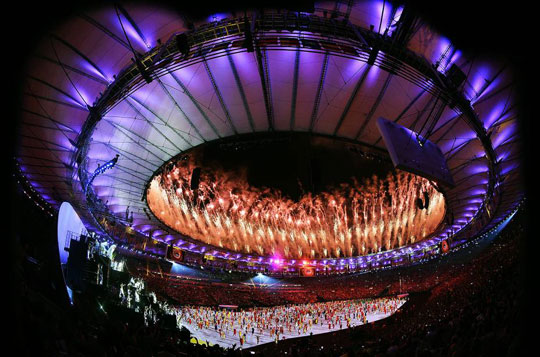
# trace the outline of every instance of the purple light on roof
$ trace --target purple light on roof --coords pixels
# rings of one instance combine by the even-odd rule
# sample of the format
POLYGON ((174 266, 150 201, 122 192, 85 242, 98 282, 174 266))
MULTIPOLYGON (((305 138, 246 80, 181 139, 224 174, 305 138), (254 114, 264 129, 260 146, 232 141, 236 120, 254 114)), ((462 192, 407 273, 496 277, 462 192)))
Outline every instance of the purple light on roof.
POLYGON ((484 173, 489 171, 489 169, 487 165, 477 165, 475 166, 474 166, 468 171, 472 174, 477 174, 484 173))
MULTIPOLYGON (((438 40, 438 43, 436 49, 433 53, 432 60, 432 62, 436 62, 440 60, 442 56, 451 44, 451 43, 446 37, 440 36, 438 40)), ((445 60, 443 60, 440 64, 444 64, 445 60)), ((448 56, 451 52, 451 51, 447 54, 448 56)))
POLYGON ((77 105, 83 108, 86 108, 86 105, 82 102, 81 98, 73 88, 72 91, 74 92, 73 94, 69 93, 73 96, 71 97, 69 97, 65 95, 60 95, 62 96, 64 100, 68 101, 73 104, 77 105))
MULTIPOLYGON (((374 65, 368 68, 369 71, 367 75, 366 81, 368 85, 369 86, 373 86, 376 82, 379 77, 380 69, 380 68, 374 65)), ((378 58, 382 55, 379 53, 377 57, 378 58)))
MULTIPOLYGON (((196 70, 201 66, 199 65, 194 65, 196 66, 191 66, 182 68, 173 72, 172 75, 178 79, 185 85, 190 88, 191 88, 192 85, 191 80, 192 82, 192 80, 196 74, 196 70)), ((234 56, 235 60, 239 56, 234 56)), ((197 81, 193 81, 196 83, 192 83, 197 84, 197 81)))
MULTIPOLYGON (((487 66, 483 66, 479 68, 478 68, 475 73, 472 77, 472 80, 470 81, 472 88, 473 93, 470 94, 470 99, 475 98, 480 91, 484 88, 489 77, 489 69, 487 66)), ((479 97, 475 99, 478 99, 482 96, 479 96, 479 97)))
POLYGON ((84 68, 87 72, 90 72, 98 77, 103 79, 107 79, 99 70, 92 65, 86 61, 81 59, 80 63, 79 61, 80 66, 84 68))
POLYGON ((398 23, 400 19, 404 8, 403 6, 399 6, 396 10, 394 17, 392 20, 392 25, 394 25, 398 23))
POLYGON ((235 55, 230 55, 236 65, 239 66, 249 66, 250 64, 251 63, 255 65, 254 60, 250 53, 246 52, 242 52, 238 53, 233 54, 235 55))
POLYGON ((144 108, 136 101, 146 104, 147 100, 152 96, 152 89, 154 88, 153 85, 147 85, 138 89, 127 97, 128 101, 140 110, 144 108))
POLYGON ((494 148, 497 148, 513 135, 516 129, 516 125, 513 123, 510 124, 505 126, 502 129, 493 140, 493 144, 494 148))
POLYGON ((457 50, 456 50, 452 56, 452 57, 449 62, 447 67, 449 68, 449 67, 453 64, 461 57, 461 51, 457 50))
POLYGON ((509 155, 510 153, 511 152, 508 151, 500 153, 497 157, 497 161, 500 161, 498 162, 505 160, 509 155))
POLYGON ((96 186, 94 183, 93 188, 94 186, 94 190, 98 196, 103 197, 108 197, 112 195, 112 191, 109 186, 96 186))
POLYGON ((449 151, 459 147, 468 142, 476 138, 476 134, 473 132, 468 132, 463 135, 458 136, 460 137, 452 138, 451 140, 447 140, 439 144, 440 149, 445 153, 449 151))
POLYGON ((486 193, 486 190, 484 189, 476 189, 472 191, 469 193, 472 195, 482 195, 486 193))
POLYGON ((341 72, 343 76, 347 81, 354 77, 355 76, 360 76, 363 71, 367 70, 368 67, 366 63, 359 60, 353 59, 351 59, 347 61, 347 65, 341 70, 341 72))
POLYGON ((376 27, 373 29, 379 33, 383 34, 390 21, 390 16, 392 12, 392 6, 386 1, 375 1, 375 13, 370 15, 369 17, 371 21, 376 20, 372 24, 376 27), (381 28, 379 30, 379 24, 381 24, 381 28), (382 17, 382 23, 381 20, 381 15, 382 17))
POLYGON ((509 165, 501 170, 501 174, 504 175, 508 174, 510 172, 515 169, 520 165, 517 164, 512 164, 514 165, 509 165))
POLYGON ((207 17, 206 21, 209 22, 215 22, 220 21, 227 18, 227 14, 225 13, 215 13, 217 14, 213 14, 207 17))
POLYGON ((506 104, 506 103, 502 101, 492 108, 491 112, 489 113, 484 121, 484 127, 486 130, 490 128, 501 116, 505 108, 506 104))
POLYGON ((471 199, 467 202, 470 204, 473 203, 482 203, 483 201, 481 199, 477 198, 473 199, 471 199))
MULTIPOLYGON (((99 161, 100 165, 103 161, 107 161, 110 160, 112 155, 107 151, 109 150, 103 150, 103 146, 101 145, 97 145, 93 143, 90 150, 89 154, 87 155, 91 160, 89 169, 93 171, 97 168, 97 164, 99 161)), ((94 140, 99 140, 99 139, 94 137, 94 140)), ((101 130, 96 130, 99 131, 101 130)))
MULTIPOLYGON (((116 25, 118 31, 123 35, 123 31, 125 31, 130 40, 132 45, 136 44, 140 46, 145 49, 149 49, 151 44, 145 42, 138 33, 135 28, 131 25, 130 21, 121 14, 120 15, 120 20, 117 15, 114 11, 111 15, 113 23, 116 25), (122 30, 122 26, 123 28, 125 30, 122 30), (121 24, 120 22, 121 19, 121 24)), ((121 37, 124 38, 124 36, 121 37)))

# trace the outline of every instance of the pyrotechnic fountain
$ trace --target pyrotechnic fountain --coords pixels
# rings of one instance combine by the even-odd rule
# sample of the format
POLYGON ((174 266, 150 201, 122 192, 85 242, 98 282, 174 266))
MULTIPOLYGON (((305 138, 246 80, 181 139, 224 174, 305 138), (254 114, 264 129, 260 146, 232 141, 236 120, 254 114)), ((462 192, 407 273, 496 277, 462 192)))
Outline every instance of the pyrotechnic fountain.
POLYGON ((295 201, 278 189, 255 187, 249 184, 246 171, 242 169, 230 170, 216 163, 202 170, 198 187, 192 189, 190 181, 193 170, 201 165, 200 158, 195 153, 167 165, 150 183, 147 192, 147 202, 154 214, 165 224, 181 233, 206 243, 239 252, 263 255, 272 255, 288 258, 321 258, 358 256, 400 247, 423 240, 435 230, 442 221, 445 211, 444 197, 427 179, 405 172, 391 170, 383 177, 373 176, 360 180, 354 179, 317 193, 307 192, 295 201), (419 208, 416 203, 419 197, 425 197, 429 197, 429 206, 425 209, 419 208))

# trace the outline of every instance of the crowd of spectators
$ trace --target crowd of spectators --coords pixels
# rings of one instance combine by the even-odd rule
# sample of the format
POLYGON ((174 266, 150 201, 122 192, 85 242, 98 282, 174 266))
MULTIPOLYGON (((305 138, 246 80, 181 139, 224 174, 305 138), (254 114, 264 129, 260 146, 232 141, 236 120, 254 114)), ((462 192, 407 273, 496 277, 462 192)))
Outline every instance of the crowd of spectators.
MULTIPOLYGON (((228 282, 221 282, 211 278, 197 278, 135 268, 129 271, 146 280, 150 287, 164 298, 170 298, 179 305, 217 306, 221 304, 236 305, 240 307, 283 305, 293 303, 356 299, 407 293, 423 292, 430 290, 434 292, 451 290, 453 286, 460 286, 468 279, 485 270, 487 265, 480 261, 472 271, 471 262, 464 262, 463 259, 467 259, 468 252, 464 251, 459 254, 428 263, 392 270, 385 270, 356 274, 307 278, 294 278, 274 279, 278 282, 268 286, 246 282, 245 277, 234 280, 229 273, 228 282)), ((493 252, 499 249, 499 243, 493 245, 493 252)), ((511 256, 506 254, 505 259, 511 256)))
POLYGON ((160 297, 173 300, 176 305, 197 305, 204 306, 235 305, 241 307, 270 306, 297 303, 313 302, 318 301, 315 295, 304 288, 300 285, 296 286, 283 286, 263 287, 250 283, 226 283, 201 280, 195 281, 174 276, 169 275, 163 276, 154 272, 146 273, 146 272, 137 275, 144 279, 152 290, 157 292, 160 297))
POLYGON ((384 337, 382 341, 378 341, 373 348, 380 353, 384 352, 392 355, 439 356, 495 356, 520 355, 522 306, 523 296, 519 259, 520 238, 524 235, 523 224, 514 221, 489 247, 467 262, 450 264, 444 268, 446 273, 439 279, 439 283, 428 290, 418 293, 420 296, 415 305, 381 323, 374 324, 368 335, 384 337))
POLYGON ((250 351, 204 346, 190 343, 189 333, 172 326, 158 324, 145 326, 141 315, 112 305, 105 289, 76 295, 74 306, 59 300, 50 290, 61 291, 58 283, 51 288, 43 277, 43 267, 29 259, 40 254, 31 247, 22 243, 15 253, 18 263, 12 279, 17 282, 13 288, 17 301, 15 308, 18 319, 15 327, 22 336, 18 355, 113 356, 186 356, 251 355, 251 351, 258 355, 321 356, 471 356, 505 356, 522 355, 521 321, 525 313, 521 304, 523 292, 519 261, 520 243, 526 234, 523 221, 517 216, 492 243, 480 248, 473 246, 443 258, 419 265, 392 270, 335 277, 289 278, 282 281, 283 287, 268 288, 231 281, 226 283, 193 281, 155 274, 144 276, 148 287, 164 297, 199 305, 232 304, 250 306, 268 306, 289 303, 371 297, 409 293, 409 301, 397 313, 386 319, 368 325, 331 333, 258 346, 250 351))

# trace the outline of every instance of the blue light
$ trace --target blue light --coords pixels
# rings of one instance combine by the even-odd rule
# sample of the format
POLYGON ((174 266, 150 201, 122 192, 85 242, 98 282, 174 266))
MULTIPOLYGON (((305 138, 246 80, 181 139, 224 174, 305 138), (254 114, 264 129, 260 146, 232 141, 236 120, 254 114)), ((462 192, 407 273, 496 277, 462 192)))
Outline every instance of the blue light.
POLYGON ((88 193, 88 189, 96 177, 101 174, 108 169, 114 167, 114 166, 117 162, 119 157, 118 153, 114 158, 103 165, 97 168, 91 176, 87 183, 85 187, 85 192, 88 193))

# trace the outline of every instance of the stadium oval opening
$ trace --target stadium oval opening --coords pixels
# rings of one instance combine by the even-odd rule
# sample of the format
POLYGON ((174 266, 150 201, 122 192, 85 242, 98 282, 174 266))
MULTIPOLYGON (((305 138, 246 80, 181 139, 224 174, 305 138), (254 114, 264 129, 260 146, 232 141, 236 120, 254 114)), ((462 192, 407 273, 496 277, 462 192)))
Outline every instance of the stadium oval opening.
POLYGON ((445 196, 428 179, 394 168, 385 152, 347 140, 302 133, 275 133, 238 136, 202 144, 177 156, 160 167, 147 184, 146 197, 149 208, 162 223, 180 233, 207 244, 237 252, 294 259, 308 258, 314 259, 361 256, 403 247, 429 238, 442 225, 446 211, 445 196))

